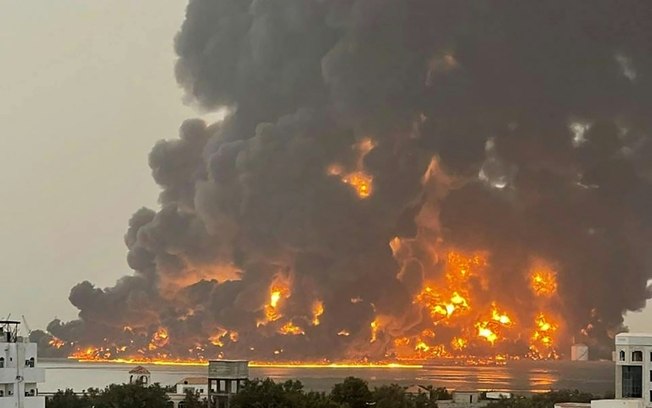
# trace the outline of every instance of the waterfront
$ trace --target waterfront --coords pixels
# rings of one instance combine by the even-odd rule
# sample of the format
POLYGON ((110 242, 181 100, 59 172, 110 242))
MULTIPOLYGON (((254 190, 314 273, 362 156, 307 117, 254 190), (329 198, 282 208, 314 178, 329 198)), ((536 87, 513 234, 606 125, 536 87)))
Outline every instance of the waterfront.
MULTIPOLYGON (((250 368, 250 378, 271 378, 278 382, 293 379, 299 379, 308 390, 327 391, 346 376, 360 377, 366 380, 373 386, 391 383, 403 385, 420 384, 459 389, 498 390, 525 394, 535 392, 543 392, 553 389, 576 389, 597 394, 613 392, 614 374, 614 362, 528 361, 517 361, 501 366, 428 365, 421 368, 340 368, 260 367, 250 368)), ((121 383, 128 380, 128 371, 136 365, 104 363, 81 363, 70 360, 56 360, 42 359, 39 364, 46 369, 46 382, 39 387, 42 392, 49 392, 69 388, 80 391, 90 387, 103 387, 111 383, 121 383)), ((167 385, 173 384, 185 377, 206 375, 206 366, 182 366, 144 365, 152 373, 152 381, 167 385)))

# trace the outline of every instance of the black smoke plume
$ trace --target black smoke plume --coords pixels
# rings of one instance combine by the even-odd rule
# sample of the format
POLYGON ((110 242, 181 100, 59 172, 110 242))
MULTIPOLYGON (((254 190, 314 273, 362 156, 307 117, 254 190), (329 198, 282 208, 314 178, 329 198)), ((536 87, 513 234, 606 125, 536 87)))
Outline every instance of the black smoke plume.
MULTIPOLYGON (((436 341, 445 344, 456 334, 453 327, 434 324, 427 311, 414 302, 425 282, 438 281, 444 270, 446 248, 487 254, 488 264, 478 297, 504 305, 524 321, 535 317, 538 308, 526 281, 532 259, 544 259, 557 273, 558 295, 545 305, 559 317, 561 328, 554 344, 562 355, 573 341, 584 341, 603 356, 611 348, 613 332, 622 329, 624 311, 641 309, 649 297, 652 190, 652 2, 621 0, 567 1, 309 0, 191 0, 175 44, 177 81, 203 110, 228 109, 229 113, 219 124, 190 119, 181 125, 178 139, 157 142, 148 158, 154 179, 161 189, 159 210, 139 209, 130 220, 125 239, 131 273, 104 290, 85 280, 72 289, 69 300, 79 309, 79 321, 53 321, 46 329, 67 353, 95 347, 89 354, 108 357, 149 356, 176 358, 246 357, 261 360, 330 359, 383 359, 394 356, 395 339, 433 329, 436 341), (284 287, 273 319, 266 317, 274 285, 284 287), (367 197, 360 196, 350 174, 366 175, 367 197), (323 313, 314 322, 316 301, 322 301, 323 313), (289 323, 303 334, 280 333, 289 323), (389 246, 399 236, 400 248, 389 246), (376 334, 372 325, 382 315, 376 334)), ((520 335, 500 346, 508 353, 526 353, 528 340, 520 335)))

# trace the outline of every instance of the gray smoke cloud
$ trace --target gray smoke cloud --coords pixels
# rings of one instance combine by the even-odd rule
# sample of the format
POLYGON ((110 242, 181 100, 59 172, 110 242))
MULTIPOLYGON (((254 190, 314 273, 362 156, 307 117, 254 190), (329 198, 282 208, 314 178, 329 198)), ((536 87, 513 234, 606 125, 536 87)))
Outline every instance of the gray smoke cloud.
MULTIPOLYGON (((223 122, 212 124, 190 119, 181 125, 178 139, 157 142, 148 158, 154 180, 162 188, 159 210, 141 209, 134 214, 125 237, 131 274, 104 290, 84 281, 71 289, 70 302, 79 309, 79 321, 50 323, 48 332, 63 342, 66 353, 96 345, 98 356, 160 356, 174 358, 244 357, 262 360, 382 358, 393 357, 395 340, 431 328, 443 345, 460 333, 455 325, 437 324, 415 299, 426 283, 443 277, 446 248, 488 254, 484 280, 467 283, 477 302, 497 301, 523 321, 534 319, 541 305, 559 317, 561 328, 554 346, 563 353, 572 341, 586 341, 598 354, 607 355, 613 333, 622 328, 624 311, 641 309, 649 297, 652 187, 651 142, 652 2, 601 0, 591 2, 380 0, 191 0, 175 43, 177 80, 192 101, 209 110, 228 107, 230 113, 223 122), (545 259, 557 273, 558 295, 543 305, 534 300, 527 281, 532 259, 545 259), (371 195, 362 199, 344 175, 359 171, 373 178, 371 195), (266 319, 271 289, 280 282, 288 291, 280 296, 277 320, 266 319), (303 334, 280 334, 287 323, 302 329, 303 334), (315 324, 315 301, 323 302, 323 313, 315 324), (389 247, 394 237, 400 237, 400 249, 389 247), (382 315, 377 334, 370 324, 382 315), (161 327, 168 331, 164 339, 155 337, 161 327)), ((489 348, 486 343, 469 344, 470 352, 527 354, 528 339, 521 334, 489 348)))

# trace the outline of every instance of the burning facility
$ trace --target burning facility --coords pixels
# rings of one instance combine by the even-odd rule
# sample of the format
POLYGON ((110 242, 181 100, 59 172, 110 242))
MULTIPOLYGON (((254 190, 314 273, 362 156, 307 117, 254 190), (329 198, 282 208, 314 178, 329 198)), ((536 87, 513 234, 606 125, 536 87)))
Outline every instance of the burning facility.
POLYGON ((575 341, 589 346, 593 358, 608 357, 626 311, 641 309, 649 297, 652 188, 652 53, 651 1, 543 2, 539 1, 455 2, 428 0, 190 0, 182 27, 174 41, 177 82, 201 110, 226 112, 224 120, 214 124, 193 118, 181 124, 177 139, 164 134, 148 156, 153 178, 161 188, 159 209, 139 208, 129 221, 125 239, 129 271, 108 289, 84 281, 72 288, 69 298, 80 318, 67 322, 56 320, 32 336, 49 355, 70 355, 80 359, 203 360, 214 358, 249 358, 260 361, 407 361, 440 358, 559 358, 575 341))

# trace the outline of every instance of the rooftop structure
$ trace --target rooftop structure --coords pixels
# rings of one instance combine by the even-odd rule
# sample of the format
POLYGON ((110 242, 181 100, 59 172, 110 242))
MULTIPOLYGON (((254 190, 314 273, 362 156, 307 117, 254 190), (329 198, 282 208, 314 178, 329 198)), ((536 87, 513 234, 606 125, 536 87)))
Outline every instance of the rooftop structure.
POLYGON ((208 399, 210 408, 229 408, 231 399, 234 395, 240 391, 248 377, 248 361, 242 360, 210 360, 208 368, 208 399))
POLYGON ((140 384, 146 386, 151 383, 151 374, 149 370, 142 366, 138 366, 133 369, 129 371, 130 376, 129 381, 130 384, 140 384))

